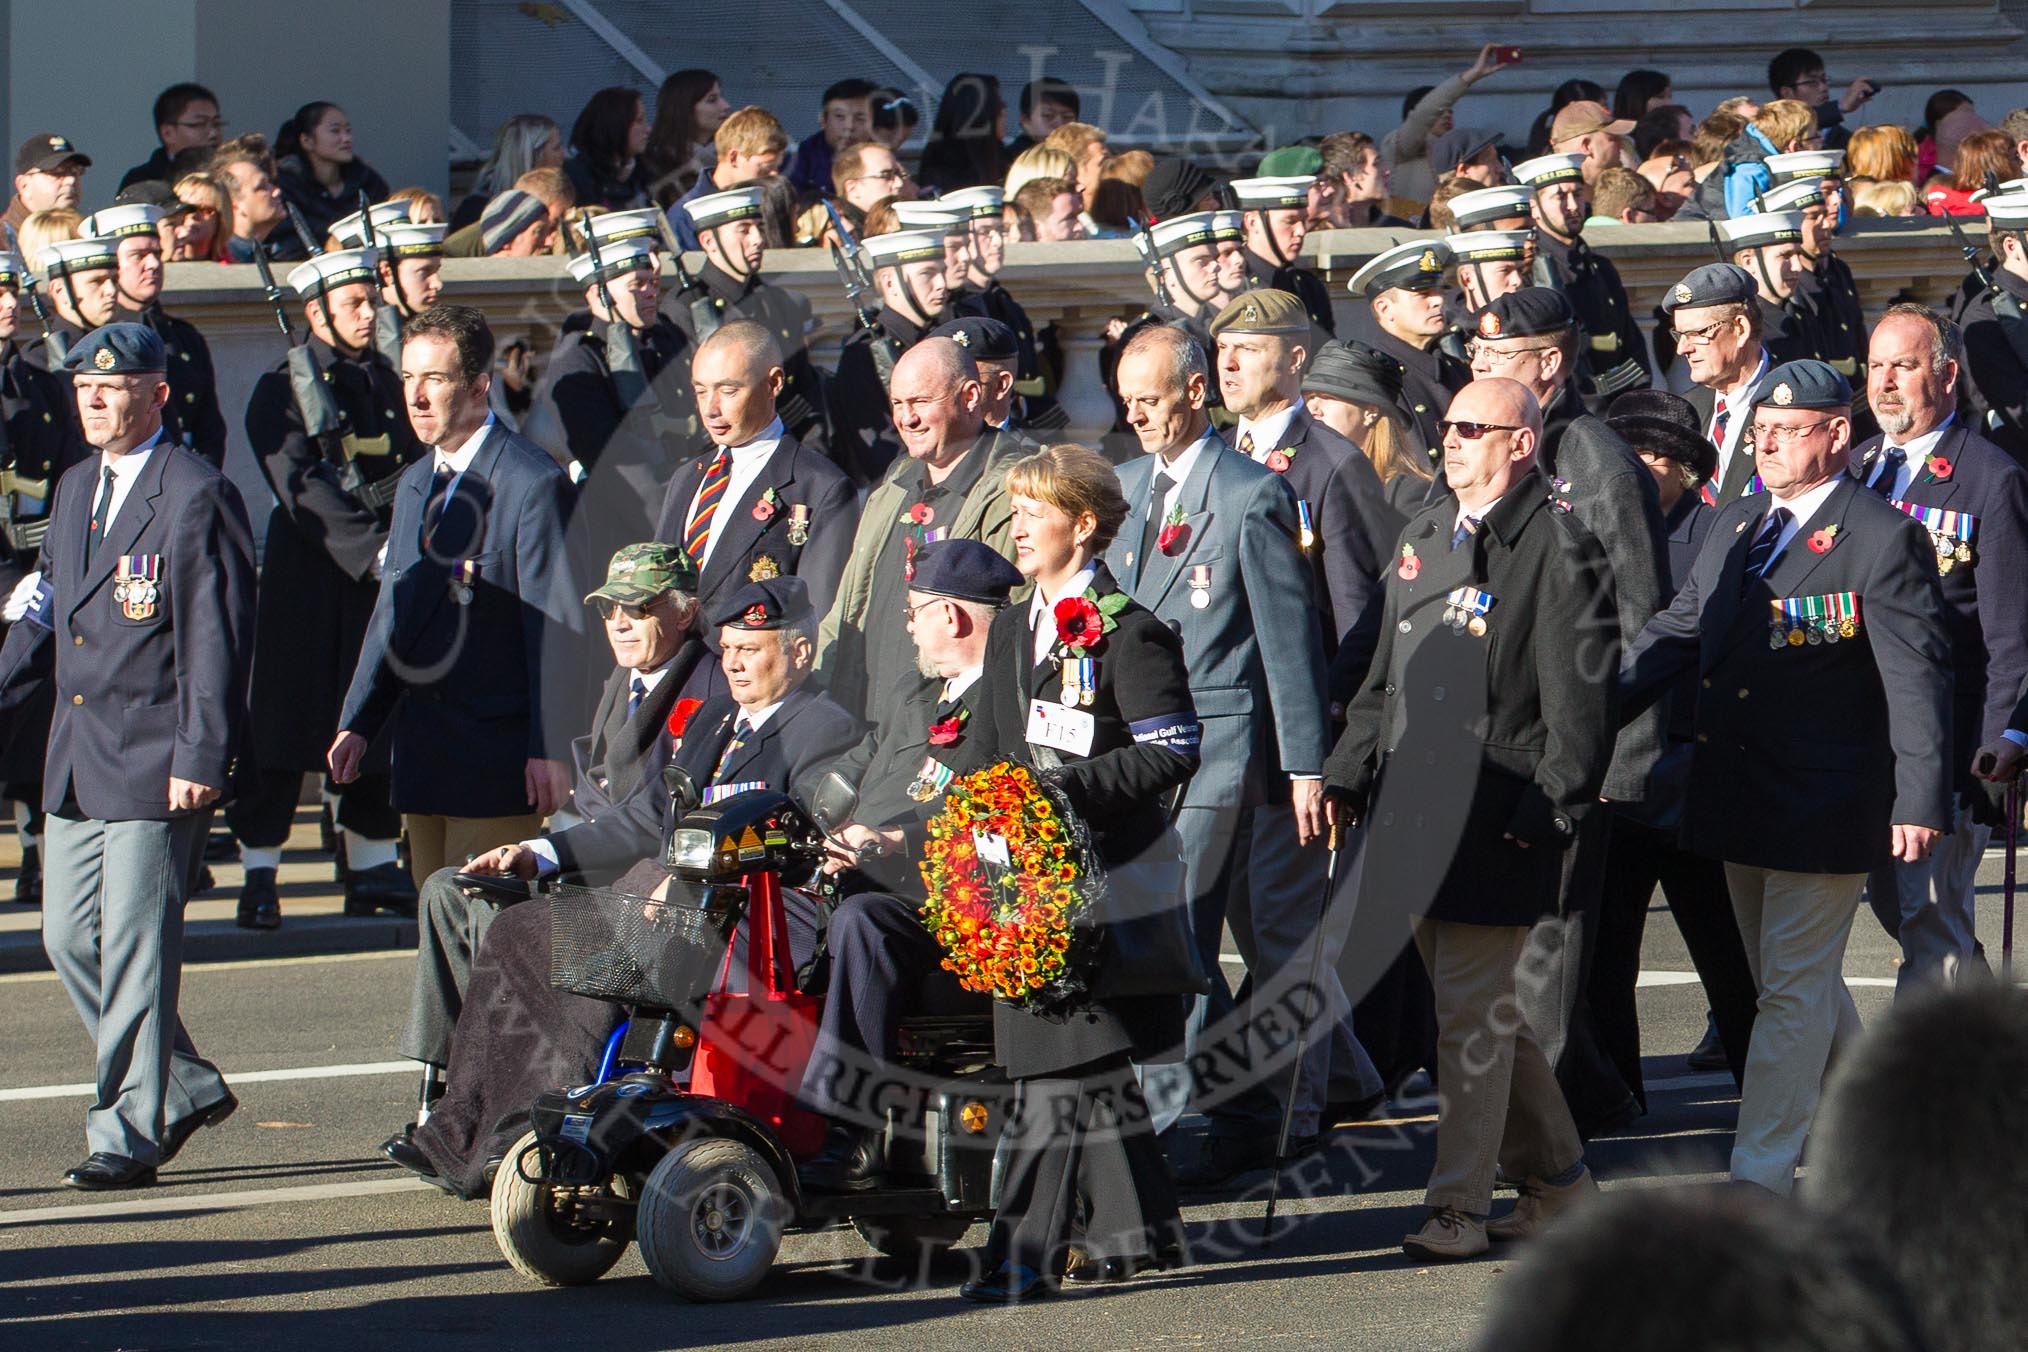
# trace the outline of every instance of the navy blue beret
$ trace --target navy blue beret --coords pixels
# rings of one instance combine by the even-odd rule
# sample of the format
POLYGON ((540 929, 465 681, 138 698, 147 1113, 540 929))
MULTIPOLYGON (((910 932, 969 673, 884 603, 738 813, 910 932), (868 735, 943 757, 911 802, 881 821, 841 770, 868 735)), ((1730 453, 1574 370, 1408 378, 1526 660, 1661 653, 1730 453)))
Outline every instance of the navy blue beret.
POLYGON ((63 368, 73 373, 115 375, 163 373, 167 370, 167 354, 162 340, 152 329, 140 323, 120 322, 104 325, 81 338, 64 359, 63 368))
POLYGON ((1815 359, 1802 359, 1785 363, 1770 370, 1758 388, 1757 406, 1814 410, 1849 409, 1854 399, 1853 389, 1845 377, 1829 364, 1815 359))
POLYGON ((988 317, 967 315, 950 321, 932 330, 927 336, 949 338, 958 343, 976 361, 1006 363, 1018 360, 1019 350, 1016 337, 1011 327, 1001 321, 988 317))
POLYGON ((914 573, 908 584, 910 591, 976 602, 997 607, 1005 605, 1012 590, 1025 582, 1018 569, 996 550, 977 540, 966 538, 949 538, 926 545, 914 556, 914 573))
POLYGON ((1665 295, 1661 307, 1665 314, 1672 314, 1678 309, 1701 308, 1731 303, 1743 303, 1757 298, 1758 288, 1752 275, 1743 268, 1731 263, 1712 263, 1695 269, 1665 295))
POLYGON ((1577 315, 1568 297, 1560 291, 1539 287, 1527 287, 1493 298, 1477 315, 1475 325, 1477 337, 1487 339, 1537 337, 1561 333, 1577 326, 1577 315))
POLYGON ((794 576, 782 576, 750 583, 736 593, 711 619, 712 625, 754 631, 776 630, 811 620, 814 616, 806 582, 794 576))

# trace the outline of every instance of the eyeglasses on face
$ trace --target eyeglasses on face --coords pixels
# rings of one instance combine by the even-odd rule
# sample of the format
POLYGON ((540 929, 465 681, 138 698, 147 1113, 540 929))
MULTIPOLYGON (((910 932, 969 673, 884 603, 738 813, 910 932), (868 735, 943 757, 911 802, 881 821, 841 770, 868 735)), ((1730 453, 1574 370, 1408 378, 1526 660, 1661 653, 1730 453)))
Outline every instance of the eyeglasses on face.
POLYGON ((221 117, 180 120, 172 124, 180 128, 196 132, 223 131, 228 125, 227 121, 221 117))
POLYGON ((1475 441, 1492 432, 1500 431, 1511 432, 1522 430, 1520 426, 1485 423, 1471 421, 1443 419, 1438 424, 1443 435, 1448 435, 1454 432, 1462 440, 1475 441))
POLYGON ((1475 341, 1466 343, 1466 351, 1469 358, 1475 362, 1483 357, 1490 364, 1501 366, 1508 365, 1525 355, 1549 350, 1555 344, 1541 344, 1525 347, 1505 349, 1485 343, 1475 341))
POLYGON ((1747 429, 1745 436, 1748 444, 1758 447, 1798 444, 1831 422, 1832 418, 1826 417, 1806 424, 1790 425, 1772 425, 1754 424, 1747 429))
POLYGON ((1731 319, 1718 321, 1710 325, 1697 329, 1676 329, 1676 340, 1679 345, 1685 342, 1698 346, 1706 346, 1713 342, 1718 332, 1730 325, 1731 319))
POLYGON ((852 181, 863 181, 870 180, 893 183, 899 183, 908 179, 909 175, 906 169, 897 167, 873 173, 856 176, 852 181))

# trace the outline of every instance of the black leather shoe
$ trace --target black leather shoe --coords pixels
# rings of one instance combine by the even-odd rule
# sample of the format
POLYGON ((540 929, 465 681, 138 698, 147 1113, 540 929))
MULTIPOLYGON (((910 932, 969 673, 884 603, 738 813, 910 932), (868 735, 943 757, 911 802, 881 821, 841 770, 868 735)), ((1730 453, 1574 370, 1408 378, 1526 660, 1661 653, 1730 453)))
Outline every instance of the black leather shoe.
POLYGON ((205 863, 223 863, 236 862, 239 858, 239 845, 229 831, 214 831, 208 835, 201 857, 205 863))
POLYGON ((1128 1281, 1145 1271, 1178 1269, 1186 1265, 1183 1250, 1175 1246, 1168 1246, 1151 1253, 1099 1259, 1086 1258, 1084 1262, 1070 1268, 1065 1275, 1066 1281, 1082 1284, 1113 1284, 1128 1281))
POLYGON ((238 901, 236 923, 239 928, 271 930, 279 928, 281 921, 275 868, 253 868, 247 870, 238 901))
POLYGON ((319 806, 318 828, 320 853, 335 854, 340 844, 331 804, 323 801, 319 806))
POLYGON ((857 1192, 875 1187, 881 1179, 883 1133, 853 1124, 832 1121, 828 1128, 825 1142, 820 1152, 797 1168, 802 1189, 814 1192, 857 1192))
POLYGON ((166 1124, 161 1143, 159 1164, 165 1165, 172 1160, 199 1129, 220 1124, 236 1110, 240 1103, 229 1090, 222 1098, 181 1118, 166 1124))
POLYGON ((348 916, 365 916, 384 911, 411 918, 417 915, 417 891, 410 875, 398 862, 389 862, 372 868, 348 873, 345 880, 344 914, 348 916))
POLYGON ((985 1277, 968 1281, 959 1288, 959 1295, 970 1301, 989 1304, 1006 1304, 1045 1297, 1054 1293, 1054 1288, 1042 1272, 1024 1266, 1004 1264, 993 1273, 985 1277))
POLYGON ((64 1185, 81 1190, 121 1190, 152 1186, 157 1180, 156 1166, 143 1164, 131 1158, 107 1152, 94 1152, 85 1160, 64 1175, 64 1185))
MULTIPOLYGON (((1219 1187, 1250 1171, 1271 1167, 1275 1161, 1275 1132, 1266 1131, 1245 1137, 1214 1134, 1207 1139, 1196 1157, 1176 1170, 1177 1186, 1184 1189, 1201 1190, 1219 1187)), ((1319 1137, 1291 1137, 1288 1158, 1292 1160, 1315 1150, 1319 1137)))
POLYGON ((450 1183, 438 1174, 433 1163, 408 1135, 396 1134, 382 1143, 380 1152, 384 1158, 422 1178, 423 1180, 447 1191, 454 1191, 450 1183))
POLYGON ((21 863, 18 871, 13 899, 15 903, 36 907, 41 907, 43 899, 43 883, 39 851, 31 846, 23 850, 21 863))

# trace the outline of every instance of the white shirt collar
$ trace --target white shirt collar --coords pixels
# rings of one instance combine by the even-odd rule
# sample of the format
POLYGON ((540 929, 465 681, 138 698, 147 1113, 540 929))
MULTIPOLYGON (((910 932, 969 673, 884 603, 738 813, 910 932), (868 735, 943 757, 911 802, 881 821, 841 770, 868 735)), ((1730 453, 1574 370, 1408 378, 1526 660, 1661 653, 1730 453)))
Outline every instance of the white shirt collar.
POLYGON ((1046 599, 1039 585, 1035 588, 1031 601, 1029 621, 1033 637, 1033 662, 1037 664, 1043 661, 1058 639, 1053 612, 1055 603, 1065 597, 1078 596, 1093 585, 1096 564, 1089 564, 1070 580, 1066 588, 1059 596, 1046 599))
POLYGON ((646 691, 651 693, 672 668, 675 659, 673 653, 670 659, 653 670, 632 672, 628 685, 630 690, 634 679, 639 679, 646 691))
POLYGON ((1498 497, 1478 508, 1469 510, 1460 505, 1454 521, 1453 532, 1466 521, 1470 520, 1476 529, 1505 496, 1498 497))
POLYGON ((468 470, 476 456, 478 449, 495 425, 496 420, 491 410, 480 427, 454 451, 447 453, 440 448, 436 449, 434 465, 439 470, 447 467, 455 474, 461 474, 468 470))
POLYGON ((1785 508, 1793 514, 1794 520, 1791 524, 1790 533, 1807 526, 1839 484, 1841 476, 1835 475, 1794 498, 1785 500, 1774 495, 1774 505, 1785 508))
MULTIPOLYGON (((1927 433, 1899 442, 1883 434, 1883 440, 1872 469, 1877 472, 1883 464, 1886 449, 1897 446, 1905 452, 1905 462, 1899 467, 1894 483, 1887 485, 1889 498, 1898 501, 1903 499, 1915 474, 1919 472, 1942 438, 1954 426, 1955 416, 1954 411, 1938 426, 1927 433)), ((1865 480, 1870 483, 1871 475, 1865 480)))
POLYGON ((1752 373, 1744 383, 1738 386, 1736 395, 1730 394, 1726 391, 1714 388, 1714 393, 1717 400, 1725 403, 1730 412, 1735 398, 1744 402, 1768 371, 1770 364, 1769 354, 1764 346, 1760 350, 1758 364, 1752 373))
POLYGON ((158 428, 157 432, 147 441, 117 458, 108 458, 101 451, 101 466, 112 470, 116 480, 129 481, 146 465, 149 457, 161 442, 164 429, 158 428))
POLYGON ((1262 461, 1279 445, 1296 413, 1298 406, 1293 403, 1283 409, 1255 419, 1240 418, 1234 440, 1235 446, 1251 433, 1253 443, 1253 460, 1262 461))
POLYGON ((773 453, 786 434, 783 422, 778 417, 753 438, 742 444, 725 448, 733 461, 754 460, 764 460, 773 453))
POLYGON ((943 702, 958 699, 979 680, 983 673, 983 664, 964 670, 946 679, 942 696, 943 702))
POLYGON ((1155 457, 1154 473, 1167 476, 1177 488, 1188 478, 1197 460, 1212 441, 1215 434, 1208 426, 1203 436, 1176 456, 1173 462, 1164 462, 1160 456, 1155 457))
POLYGON ((743 716, 753 731, 758 732, 782 706, 785 700, 780 700, 756 709, 739 709, 735 718, 743 716))

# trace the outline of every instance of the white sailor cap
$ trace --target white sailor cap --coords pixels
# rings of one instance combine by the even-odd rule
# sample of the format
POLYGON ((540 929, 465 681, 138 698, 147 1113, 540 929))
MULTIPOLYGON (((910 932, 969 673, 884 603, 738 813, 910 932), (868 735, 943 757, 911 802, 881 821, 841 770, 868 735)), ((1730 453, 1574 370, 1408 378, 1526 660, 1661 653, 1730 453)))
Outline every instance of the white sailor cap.
POLYGON ((1450 198, 1446 204, 1460 231, 1498 220, 1530 217, 1534 189, 1525 183, 1478 189, 1450 198))
POLYGON ((377 255, 374 250, 362 248, 328 251, 297 266, 288 275, 288 283, 304 299, 316 298, 339 287, 356 282, 378 285, 377 255))
POLYGON ((19 254, 10 251, 0 250, 0 286, 19 287, 27 277, 26 268, 19 254))
POLYGON ((614 242, 602 241, 596 257, 589 251, 572 256, 566 265, 574 279, 583 285, 590 286, 599 281, 612 279, 643 267, 657 267, 656 252, 659 246, 659 240, 643 236, 634 237, 614 242))
POLYGON ((383 202, 371 205, 366 213, 354 212, 338 220, 330 227, 329 234, 344 249, 359 248, 367 244, 364 222, 369 214, 376 242, 382 230, 389 226, 408 221, 412 204, 407 200, 383 202))
POLYGON ((944 231, 940 230, 912 230, 893 232, 865 239, 860 246, 870 268, 876 269, 929 260, 944 260, 944 231))
POLYGON ((1234 179, 1229 185, 1240 210, 1251 211, 1306 207, 1309 189, 1315 181, 1315 175, 1299 175, 1234 179))
POLYGON ((1769 211, 1763 213, 1729 218, 1716 222, 1719 238, 1735 250, 1764 247, 1781 243, 1800 242, 1802 237, 1802 216, 1796 212, 1769 211))
POLYGON ((1434 239, 1416 239, 1394 245, 1377 255, 1356 271, 1348 283, 1348 289, 1353 295, 1373 297, 1391 289, 1428 290, 1443 285, 1445 269, 1452 259, 1445 241, 1434 239))
POLYGON ((919 231, 940 230, 947 234, 965 231, 969 227, 970 212, 962 207, 953 207, 936 200, 926 201, 897 201, 890 204, 897 221, 904 230, 919 231))
POLYGON ((106 207, 86 218, 79 225, 80 237, 119 239, 131 235, 158 233, 158 222, 166 215, 162 208, 144 202, 106 207))
POLYGON ((109 237, 92 237, 54 241, 42 250, 37 260, 44 281, 52 278, 117 266, 117 240, 109 237))
POLYGON ((2023 177, 1998 182, 1996 192, 1990 196, 2011 195, 2028 193, 2028 177, 2023 177))
POLYGON ((1136 234, 1135 241, 1145 260, 1152 262, 1200 245, 1213 245, 1219 237, 1214 212, 1197 212, 1172 217, 1155 224, 1144 234, 1136 234))
POLYGON ((2016 230, 2028 229, 2028 191, 2011 191, 1985 198, 1982 202, 1990 228, 2016 230))
POLYGON ((1530 159, 1514 166, 1513 173, 1517 180, 1535 191, 1559 182, 1583 179, 1583 166, 1587 157, 1581 153, 1553 153, 1530 159))
POLYGON ((1761 194, 1757 204, 1760 211, 1769 213, 1800 212, 1805 208, 1822 205, 1824 200, 1821 178, 1811 176, 1784 183, 1761 194))
POLYGON ((1457 264, 1472 264, 1499 261, 1518 261, 1524 258, 1534 232, 1530 230, 1480 231, 1448 236, 1444 241, 1457 264))
POLYGON ((1211 212, 1213 237, 1218 240, 1244 240, 1244 217, 1241 211, 1224 209, 1211 212))
MULTIPOLYGON (((650 207, 618 211, 610 211, 589 218, 587 228, 591 238, 598 240, 602 246, 645 237, 660 243, 659 208, 650 207)), ((695 224, 704 225, 695 214, 700 204, 722 198, 743 196, 748 190, 742 189, 693 200, 685 206, 695 224)), ((759 190, 751 190, 757 204, 759 190)))
POLYGON ((736 220, 761 217, 764 189, 757 186, 746 186, 695 198, 684 205, 695 227, 701 230, 729 223, 736 220))
POLYGON ((391 224, 377 233, 382 255, 393 260, 443 256, 447 226, 442 223, 423 223, 400 222, 391 224))
POLYGON ((998 217, 1004 208, 1004 194, 1001 187, 992 185, 982 185, 957 190, 943 195, 935 201, 941 206, 964 210, 972 218, 998 217))
POLYGON ((1814 178, 1837 177, 1843 174, 1844 151, 1835 149, 1820 149, 1791 152, 1769 156, 1764 162, 1773 182, 1778 185, 1807 177, 1814 178))

